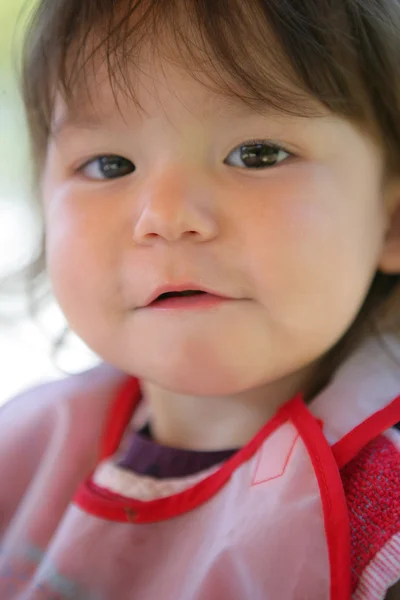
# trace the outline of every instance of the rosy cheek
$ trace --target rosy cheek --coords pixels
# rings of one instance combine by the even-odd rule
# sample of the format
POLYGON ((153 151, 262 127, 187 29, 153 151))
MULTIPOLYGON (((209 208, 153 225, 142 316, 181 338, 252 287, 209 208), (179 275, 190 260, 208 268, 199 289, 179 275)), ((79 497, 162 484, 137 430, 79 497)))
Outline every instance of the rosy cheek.
POLYGON ((49 273, 55 285, 60 285, 63 278, 67 281, 66 286, 71 284, 70 279, 75 272, 82 269, 87 255, 89 238, 86 224, 82 212, 78 210, 66 187, 52 190, 48 188, 44 197, 44 208, 46 232, 46 250, 49 273))
POLYGON ((329 188, 325 177, 317 176, 311 172, 299 169, 293 170, 291 179, 286 176, 269 182, 265 189, 257 189, 247 198, 248 204, 240 216, 244 238, 243 260, 248 262, 252 270, 252 277, 271 287, 287 285, 288 281, 293 281, 320 268, 321 262, 331 257, 332 248, 335 247, 337 230, 341 218, 334 209, 335 203, 334 192, 329 188))

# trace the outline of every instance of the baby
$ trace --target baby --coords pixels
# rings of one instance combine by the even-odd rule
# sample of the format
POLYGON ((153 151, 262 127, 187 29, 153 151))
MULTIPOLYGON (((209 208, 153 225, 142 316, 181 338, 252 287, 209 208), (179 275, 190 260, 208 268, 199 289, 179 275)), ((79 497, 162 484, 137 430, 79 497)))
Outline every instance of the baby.
POLYGON ((0 597, 4 600, 74 599, 87 600, 266 600, 374 600, 400 597, 400 466, 400 362, 398 290, 400 263, 400 3, 371 0, 306 0, 157 0, 40 0, 32 18, 25 42, 22 83, 32 145, 36 192, 42 208, 46 236, 43 254, 54 294, 72 330, 105 362, 94 370, 29 390, 6 405, 0 412, 0 540, 0 597))

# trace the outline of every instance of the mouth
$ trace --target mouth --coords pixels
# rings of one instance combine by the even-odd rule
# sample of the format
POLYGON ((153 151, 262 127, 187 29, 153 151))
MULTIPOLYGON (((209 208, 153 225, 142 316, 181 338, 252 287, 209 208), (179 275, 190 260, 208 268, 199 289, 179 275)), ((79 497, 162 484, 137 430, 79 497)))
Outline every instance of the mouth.
POLYGON ((206 292, 198 290, 185 290, 183 291, 176 291, 166 292, 159 295, 153 302, 161 302, 170 298, 192 297, 193 296, 203 295, 207 293, 206 292))
POLYGON ((211 291, 190 288, 184 289, 171 289, 164 291, 159 289, 149 300, 144 307, 151 308, 173 309, 184 308, 203 308, 208 307, 229 299, 211 291))
POLYGON ((182 291, 177 291, 165 292, 156 297, 149 305, 149 307, 154 307, 158 308, 190 306, 195 305, 201 297, 216 297, 200 290, 184 290, 182 291))

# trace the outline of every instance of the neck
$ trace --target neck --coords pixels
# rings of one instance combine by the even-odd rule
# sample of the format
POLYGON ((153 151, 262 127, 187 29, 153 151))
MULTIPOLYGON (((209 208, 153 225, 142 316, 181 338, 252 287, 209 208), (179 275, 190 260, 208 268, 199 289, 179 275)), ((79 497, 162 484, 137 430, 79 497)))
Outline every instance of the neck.
POLYGON ((203 397, 182 395, 158 387, 152 383, 142 381, 142 391, 150 410, 152 434, 159 444, 176 448, 201 451, 213 451, 241 447, 248 443, 261 427, 272 418, 281 406, 300 392, 303 392, 316 365, 312 365, 281 380, 233 395, 227 396, 203 397))

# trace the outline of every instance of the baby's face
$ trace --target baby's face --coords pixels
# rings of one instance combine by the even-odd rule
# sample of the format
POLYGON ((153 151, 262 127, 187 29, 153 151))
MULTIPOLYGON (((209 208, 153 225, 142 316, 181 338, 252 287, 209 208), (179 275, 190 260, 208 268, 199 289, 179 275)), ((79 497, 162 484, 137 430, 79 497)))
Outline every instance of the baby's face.
POLYGON ((50 140, 43 178, 43 196, 47 233, 47 259, 54 292, 73 330, 101 357, 128 372, 176 392, 196 394, 231 394, 280 380, 289 382, 327 351, 344 334, 356 316, 379 263, 386 222, 381 180, 382 160, 380 151, 369 139, 344 120, 328 114, 317 118, 297 118, 275 113, 263 115, 215 95, 177 68, 163 64, 162 70, 154 65, 137 83, 139 99, 146 112, 142 114, 128 98, 120 97, 121 117, 108 84, 104 83, 95 94, 98 123, 83 113, 77 122, 67 124, 63 103, 57 102, 55 120, 58 137, 50 140), (147 304, 164 286, 214 291, 226 300, 172 305, 147 304), (280 144, 285 150, 270 148, 280 144))

